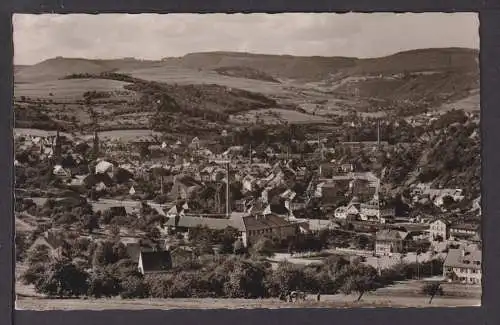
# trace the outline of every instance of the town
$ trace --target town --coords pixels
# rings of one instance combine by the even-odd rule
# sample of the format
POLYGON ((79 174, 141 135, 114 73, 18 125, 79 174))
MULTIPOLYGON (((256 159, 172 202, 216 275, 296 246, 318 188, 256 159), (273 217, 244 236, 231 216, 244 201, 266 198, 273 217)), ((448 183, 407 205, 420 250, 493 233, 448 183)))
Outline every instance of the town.
POLYGON ((437 178, 447 176, 447 184, 458 178, 452 171, 471 167, 462 161, 467 155, 447 157, 445 147, 454 147, 450 139, 458 139, 455 145, 467 148, 466 142, 478 142, 478 114, 454 110, 444 113, 426 113, 410 117, 363 118, 357 115, 346 117, 334 126, 312 131, 309 126, 294 124, 220 130, 217 135, 166 137, 159 132, 144 130, 131 137, 121 137, 119 132, 94 130, 85 134, 19 128, 15 130, 16 158, 16 244, 18 281, 38 294, 54 297, 68 297, 181 298, 200 297, 257 298, 279 297, 285 303, 307 299, 319 303, 329 296, 356 294, 355 300, 389 296, 414 298, 426 303, 429 296, 479 299, 481 287, 481 245, 479 179, 453 187, 438 186, 437 178), (442 170, 426 170, 432 158, 441 157, 446 163, 442 170))

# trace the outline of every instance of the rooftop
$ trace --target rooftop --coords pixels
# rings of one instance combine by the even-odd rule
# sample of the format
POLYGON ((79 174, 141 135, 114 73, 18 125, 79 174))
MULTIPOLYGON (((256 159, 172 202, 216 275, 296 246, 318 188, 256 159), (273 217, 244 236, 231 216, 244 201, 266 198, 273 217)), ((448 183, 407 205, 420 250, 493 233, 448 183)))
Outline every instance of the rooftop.
POLYGON ((444 262, 444 266, 453 267, 467 268, 474 269, 481 269, 482 255, 482 251, 475 249, 450 249, 444 262))
POLYGON ((169 251, 154 251, 152 252, 141 252, 142 264, 144 273, 159 272, 165 271, 172 267, 171 255, 169 251))

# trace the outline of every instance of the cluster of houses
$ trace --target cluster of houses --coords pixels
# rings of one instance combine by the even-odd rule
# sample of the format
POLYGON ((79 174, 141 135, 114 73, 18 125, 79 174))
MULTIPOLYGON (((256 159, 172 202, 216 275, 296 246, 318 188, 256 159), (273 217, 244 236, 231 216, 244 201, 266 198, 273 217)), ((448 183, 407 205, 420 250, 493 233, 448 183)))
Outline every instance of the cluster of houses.
MULTIPOLYGON (((47 137, 35 136, 24 136, 20 149, 39 153, 41 158, 61 157, 53 167, 53 174, 70 187, 91 187, 99 192, 115 185, 118 178, 129 187, 128 194, 132 197, 141 194, 135 183, 135 179, 141 178, 147 181, 161 183, 161 194, 165 194, 171 202, 190 202, 207 183, 219 184, 223 196, 223 187, 229 188, 230 181, 237 181, 240 185, 244 199, 228 201, 231 193, 226 190, 226 210, 216 217, 190 210, 187 203, 170 205, 168 209, 156 206, 157 210, 168 218, 164 228, 178 232, 188 233, 191 229, 201 227, 218 230, 230 227, 237 229, 243 246, 250 246, 263 236, 270 236, 281 239, 288 239, 301 232, 338 228, 338 224, 354 222, 376 228, 374 255, 387 255, 405 252, 409 242, 426 239, 433 243, 460 241, 467 243, 481 243, 478 226, 467 224, 452 224, 442 219, 437 219, 411 227, 406 228, 395 221, 397 217, 395 208, 380 198, 380 179, 371 172, 356 172, 354 165, 330 163, 321 165, 316 177, 308 178, 309 170, 290 159, 282 159, 272 163, 265 159, 252 158, 253 151, 246 153, 243 147, 233 146, 216 155, 196 137, 186 144, 178 141, 170 145, 164 142, 158 145, 147 139, 140 139, 135 142, 140 146, 146 145, 151 152, 163 153, 170 152, 168 158, 158 160, 153 157, 143 160, 107 155, 106 159, 98 159, 82 168, 83 157, 75 151, 67 149, 63 158, 61 146, 70 142, 70 148, 84 145, 80 142, 72 142, 58 133, 47 137), (297 217, 297 212, 306 208, 311 200, 320 200, 322 209, 331 211, 330 220, 316 221, 297 217), (306 183, 307 187, 303 193, 296 192, 292 187, 297 181, 306 183), (172 184, 167 190, 163 189, 166 183, 172 184), (327 168, 332 175, 325 176, 327 168)), ((161 272, 170 268, 174 263, 167 245, 146 245, 133 241, 124 243, 128 251, 142 273, 161 272)), ((450 249, 445 262, 446 277, 467 283, 476 283, 480 276, 480 253, 474 250, 460 254, 450 249)), ((461 189, 433 189, 423 183, 410 189, 414 202, 432 201, 438 207, 442 207, 447 197, 460 202, 464 197, 461 189)), ((47 246, 55 252, 61 245, 51 234, 44 234, 34 244, 47 246)), ((94 136, 94 152, 98 154, 100 146, 94 136)), ((265 153, 269 156, 276 154, 269 148, 265 153)))
POLYGON ((413 202, 426 203, 431 202, 438 207, 442 207, 445 203, 446 198, 448 198, 454 202, 459 202, 464 199, 463 190, 461 189, 437 189, 433 188, 428 184, 417 184, 411 188, 410 193, 412 197, 413 202))

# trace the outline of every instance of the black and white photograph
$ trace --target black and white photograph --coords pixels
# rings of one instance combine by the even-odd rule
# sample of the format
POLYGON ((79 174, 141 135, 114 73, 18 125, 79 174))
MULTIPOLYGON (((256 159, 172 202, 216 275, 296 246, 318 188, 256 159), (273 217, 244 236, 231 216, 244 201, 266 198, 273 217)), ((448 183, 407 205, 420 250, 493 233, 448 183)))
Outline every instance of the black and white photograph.
POLYGON ((218 14, 13 14, 14 59, 15 237, 15 279, 16 309, 26 310, 355 308, 456 307, 481 306, 482 282, 479 31, 477 13, 342 13, 218 14))

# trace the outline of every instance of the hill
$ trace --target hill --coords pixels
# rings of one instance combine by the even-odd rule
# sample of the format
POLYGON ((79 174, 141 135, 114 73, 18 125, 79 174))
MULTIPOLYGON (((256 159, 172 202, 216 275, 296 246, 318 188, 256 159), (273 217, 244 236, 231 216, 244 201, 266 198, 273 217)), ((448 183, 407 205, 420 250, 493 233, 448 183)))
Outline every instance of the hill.
POLYGON ((123 69, 135 69, 153 66, 159 62, 153 61, 138 60, 133 58, 106 60, 75 58, 56 57, 51 59, 46 60, 34 65, 28 66, 23 66, 22 68, 15 70, 15 81, 23 83, 28 82, 40 82, 60 79, 68 75, 81 73, 96 74, 107 72, 112 72, 123 69))
POLYGON ((32 66, 26 66, 16 72, 16 81, 33 81, 39 79, 59 78, 68 74, 81 73, 97 73, 150 68, 163 68, 174 67, 200 70, 215 70, 223 68, 251 69, 275 78, 294 79, 304 81, 319 81, 331 76, 336 75, 343 78, 356 76, 391 75, 410 72, 451 71, 470 73, 478 73, 478 51, 473 49, 455 48, 437 48, 406 51, 385 57, 365 59, 336 57, 276 55, 258 54, 235 52, 213 52, 191 53, 179 58, 165 58, 160 61, 153 61, 139 60, 132 58, 108 60, 93 60, 77 58, 64 58, 60 57, 47 60, 32 66))
MULTIPOLYGON (((468 110, 478 110, 478 101, 469 99, 479 88, 478 50, 458 48, 409 50, 380 58, 363 59, 339 57, 309 57, 228 52, 191 53, 179 58, 168 58, 156 61, 148 61, 131 58, 108 60, 95 60, 59 57, 47 60, 35 65, 15 68, 15 97, 47 98, 56 102, 66 101, 66 109, 72 106, 76 112, 84 92, 92 90, 114 94, 106 103, 102 100, 102 110, 111 116, 116 116, 116 110, 128 112, 130 120, 138 119, 152 109, 136 108, 135 98, 141 94, 124 89, 136 80, 166 84, 171 88, 168 92, 181 107, 189 107, 190 112, 201 110, 226 114, 238 114, 253 110, 291 108, 309 116, 300 116, 301 120, 308 121, 318 120, 310 117, 340 115, 353 111, 372 113, 395 113, 399 115, 414 115, 427 110, 443 110, 455 106, 468 110), (122 83, 110 82, 109 77, 98 77, 112 74, 123 75, 122 83), (68 75, 90 77, 80 81, 67 79, 68 75)), ((294 121, 298 116, 287 118, 291 114, 283 114, 285 120, 294 121)))
POLYGON ((280 81, 267 74, 251 68, 247 67, 221 67, 214 70, 221 75, 230 76, 241 78, 258 80, 277 83, 280 81))

